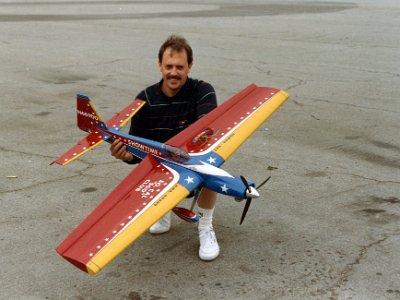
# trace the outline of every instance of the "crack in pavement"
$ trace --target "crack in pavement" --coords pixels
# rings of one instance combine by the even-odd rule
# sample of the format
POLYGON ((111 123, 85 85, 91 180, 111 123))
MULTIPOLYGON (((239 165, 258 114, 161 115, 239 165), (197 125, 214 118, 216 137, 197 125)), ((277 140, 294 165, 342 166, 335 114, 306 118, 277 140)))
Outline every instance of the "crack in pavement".
POLYGON ((390 110, 386 109, 382 109, 375 107, 370 107, 361 105, 357 105, 349 103, 335 101, 322 99, 315 98, 309 97, 303 97, 299 96, 296 98, 302 99, 309 100, 317 102, 323 102, 336 105, 341 105, 358 108, 369 110, 374 110, 379 111, 392 113, 396 114, 400 114, 400 111, 390 110))
POLYGON ((82 171, 81 171, 77 174, 65 177, 59 178, 52 180, 47 180, 40 182, 34 183, 30 185, 25 186, 20 188, 8 190, 2 190, 1 189, 0 194, 5 194, 9 193, 18 192, 31 189, 42 185, 56 183, 54 182, 62 181, 66 179, 69 179, 77 177, 84 175, 83 172, 91 168, 91 166, 89 166, 82 171))
POLYGON ((345 287, 348 281, 349 277, 353 274, 355 266, 360 264, 363 259, 367 256, 368 252, 369 249, 384 242, 388 239, 388 236, 384 238, 373 242, 365 246, 364 246, 360 249, 358 254, 354 261, 346 265, 343 271, 342 270, 338 279, 334 285, 328 289, 331 293, 331 298, 329 299, 335 300, 333 299, 337 300, 339 295, 338 296, 337 290, 345 287))
POLYGON ((284 89, 287 91, 291 90, 292 89, 296 88, 303 85, 307 83, 307 81, 303 80, 299 80, 297 83, 286 88, 284 89))
POLYGON ((42 154, 33 153, 21 151, 19 150, 9 149, 2 146, 0 146, 0 151, 8 152, 13 153, 25 155, 30 156, 38 156, 44 158, 49 158, 54 159, 54 157, 42 154))
MULTIPOLYGON (((82 170, 76 171, 76 174, 59 178, 45 180, 40 182, 33 183, 29 185, 22 187, 14 189, 8 189, 0 190, 0 194, 4 194, 18 192, 31 189, 42 185, 49 184, 66 180, 74 178, 81 176, 90 176, 86 174, 84 174, 95 166, 102 165, 107 165, 111 163, 115 163, 113 160, 112 162, 96 163, 97 164, 90 163, 80 160, 81 163, 85 166, 82 170)), ((26 152, 12 149, 8 149, 0 146, 0 151, 14 153, 27 156, 46 158, 44 159, 51 158, 53 161, 55 158, 51 156, 40 154, 26 152)), ((99 176, 91 174, 90 177, 104 178, 104 176, 99 176)))
POLYGON ((349 173, 342 173, 338 172, 340 173, 334 173, 337 174, 352 176, 357 178, 361 178, 367 180, 373 181, 379 184, 382 183, 384 184, 389 183, 396 184, 400 184, 400 181, 383 180, 375 179, 377 178, 372 178, 357 174, 349 173))

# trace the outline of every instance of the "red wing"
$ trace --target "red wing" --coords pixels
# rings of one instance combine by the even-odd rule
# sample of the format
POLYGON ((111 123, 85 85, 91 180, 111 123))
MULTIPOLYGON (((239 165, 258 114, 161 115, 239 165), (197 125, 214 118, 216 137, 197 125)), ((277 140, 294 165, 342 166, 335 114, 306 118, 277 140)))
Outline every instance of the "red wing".
POLYGON ((179 176, 178 172, 161 164, 153 156, 148 155, 111 193, 57 248, 57 252, 76 266, 88 273, 95 274, 120 253, 161 217, 189 194, 187 189, 178 184, 179 176))
POLYGON ((219 155, 225 160, 267 119, 287 98, 287 94, 278 89, 267 87, 259 87, 252 84, 226 101, 208 114, 174 137, 166 142, 170 145, 179 147, 192 154, 197 155, 210 152, 212 150, 219 155))

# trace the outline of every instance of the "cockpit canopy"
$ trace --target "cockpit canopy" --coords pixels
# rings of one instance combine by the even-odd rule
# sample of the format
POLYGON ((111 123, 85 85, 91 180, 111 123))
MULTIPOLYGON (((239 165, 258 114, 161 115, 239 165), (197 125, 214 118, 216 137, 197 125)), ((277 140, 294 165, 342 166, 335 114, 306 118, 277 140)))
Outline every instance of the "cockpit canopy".
POLYGON ((172 146, 164 143, 163 148, 165 151, 167 158, 169 158, 176 162, 183 163, 189 161, 191 158, 189 154, 183 150, 177 147, 172 146))

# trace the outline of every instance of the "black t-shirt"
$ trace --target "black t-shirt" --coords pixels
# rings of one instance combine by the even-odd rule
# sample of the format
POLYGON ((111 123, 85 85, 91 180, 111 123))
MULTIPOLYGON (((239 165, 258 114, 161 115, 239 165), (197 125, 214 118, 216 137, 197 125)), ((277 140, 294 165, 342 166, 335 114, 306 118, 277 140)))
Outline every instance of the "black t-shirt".
POLYGON ((129 134, 154 140, 160 142, 165 142, 183 130, 203 116, 218 106, 215 91, 209 83, 199 80, 188 78, 186 82, 177 95, 170 97, 166 96, 161 90, 162 81, 151 86, 142 91, 137 97, 138 98, 147 102, 137 113, 132 119, 129 134))
MULTIPOLYGON (((147 103, 136 113, 132 119, 129 134, 153 140, 164 143, 206 114, 218 106, 214 88, 209 83, 196 79, 188 78, 186 82, 177 95, 170 97, 166 96, 161 90, 162 80, 154 85, 148 87, 138 94, 137 98, 147 103)), ((134 158, 131 163, 136 163, 141 160, 134 158)))

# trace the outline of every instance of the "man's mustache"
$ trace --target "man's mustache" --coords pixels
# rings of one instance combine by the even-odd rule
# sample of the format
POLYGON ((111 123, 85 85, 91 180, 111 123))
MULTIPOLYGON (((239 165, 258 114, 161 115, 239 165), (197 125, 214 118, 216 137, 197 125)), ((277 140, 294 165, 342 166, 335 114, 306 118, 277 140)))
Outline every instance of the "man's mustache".
POLYGON ((181 77, 176 75, 171 75, 166 77, 168 78, 166 79, 170 79, 181 80, 181 77))

